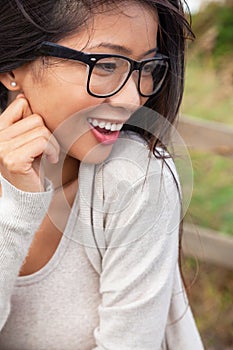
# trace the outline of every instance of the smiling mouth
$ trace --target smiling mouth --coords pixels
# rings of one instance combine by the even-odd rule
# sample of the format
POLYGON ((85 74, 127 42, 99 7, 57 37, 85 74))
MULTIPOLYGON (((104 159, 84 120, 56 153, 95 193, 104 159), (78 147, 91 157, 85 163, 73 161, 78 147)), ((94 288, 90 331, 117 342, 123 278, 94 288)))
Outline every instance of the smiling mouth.
POLYGON ((96 119, 88 118, 88 122, 97 130, 100 132, 107 134, 109 134, 112 132, 119 131, 122 129, 123 125, 123 123, 113 123, 105 121, 100 121, 96 119))
POLYGON ((121 130, 123 126, 123 123, 113 123, 106 121, 102 121, 90 118, 88 118, 88 122, 91 126, 91 130, 93 133, 98 142, 99 142, 103 144, 108 145, 112 144, 116 142, 119 136, 121 130))

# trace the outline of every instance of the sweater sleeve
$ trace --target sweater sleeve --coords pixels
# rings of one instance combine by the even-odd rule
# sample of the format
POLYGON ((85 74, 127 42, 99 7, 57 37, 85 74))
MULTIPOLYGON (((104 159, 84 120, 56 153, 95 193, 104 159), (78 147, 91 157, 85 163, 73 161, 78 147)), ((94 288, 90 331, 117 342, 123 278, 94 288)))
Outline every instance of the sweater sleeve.
POLYGON ((24 192, 16 188, 0 175, 0 179, 2 187, 2 196, 0 199, 0 330, 2 329, 8 317, 10 310, 11 297, 16 279, 20 269, 27 254, 35 232, 37 231, 48 209, 52 195, 52 186, 46 179, 46 192, 38 193, 34 193, 24 192))
POLYGON ((99 308, 99 316, 100 320, 99 327, 95 329, 96 346, 93 350, 132 350, 160 350, 164 338, 167 319, 171 300, 173 284, 178 255, 180 208, 180 201, 177 187, 172 175, 166 166, 162 169, 161 161, 154 158, 150 160, 149 167, 145 167, 149 160, 145 156, 145 150, 139 148, 135 159, 127 159, 124 155, 119 159, 110 160, 103 170, 105 226, 106 249, 102 261, 102 272, 100 278, 100 292, 102 296, 102 302, 99 308))

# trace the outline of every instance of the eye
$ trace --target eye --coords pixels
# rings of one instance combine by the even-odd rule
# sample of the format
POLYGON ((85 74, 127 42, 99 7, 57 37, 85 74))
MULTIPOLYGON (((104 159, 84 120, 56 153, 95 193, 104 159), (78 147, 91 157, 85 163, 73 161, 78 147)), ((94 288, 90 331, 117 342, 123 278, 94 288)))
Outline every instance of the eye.
POLYGON ((93 70, 93 73, 99 75, 103 76, 115 74, 113 75, 119 75, 127 73, 129 69, 129 65, 128 61, 118 57, 111 57, 107 58, 104 58, 97 61, 93 70))
POLYGON ((154 71, 157 65, 157 62, 153 61, 149 62, 148 62, 144 64, 141 71, 142 75, 149 75, 153 74, 154 71))
POLYGON ((119 70, 119 63, 116 59, 112 58, 105 58, 98 60, 94 68, 93 72, 96 74, 101 75, 105 75, 112 74, 119 70))
POLYGON ((113 72, 115 71, 117 67, 115 63, 107 62, 98 62, 95 67, 95 69, 104 71, 109 72, 113 72))

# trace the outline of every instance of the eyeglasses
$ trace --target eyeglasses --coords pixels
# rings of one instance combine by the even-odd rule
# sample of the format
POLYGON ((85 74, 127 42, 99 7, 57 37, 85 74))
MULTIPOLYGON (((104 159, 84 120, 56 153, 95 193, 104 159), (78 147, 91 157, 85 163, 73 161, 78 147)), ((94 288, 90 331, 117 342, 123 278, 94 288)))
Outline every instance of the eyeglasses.
POLYGON ((92 96, 101 98, 105 97, 109 97, 119 92, 127 82, 133 72, 136 71, 138 75, 137 78, 138 79, 137 86, 139 94, 144 97, 149 97, 157 93, 161 88, 167 74, 169 65, 169 58, 166 56, 159 53, 158 52, 154 58, 145 59, 140 61, 136 61, 124 56, 115 54, 90 54, 78 51, 50 42, 44 42, 33 52, 38 56, 47 56, 70 60, 84 63, 88 67, 87 92, 92 96))

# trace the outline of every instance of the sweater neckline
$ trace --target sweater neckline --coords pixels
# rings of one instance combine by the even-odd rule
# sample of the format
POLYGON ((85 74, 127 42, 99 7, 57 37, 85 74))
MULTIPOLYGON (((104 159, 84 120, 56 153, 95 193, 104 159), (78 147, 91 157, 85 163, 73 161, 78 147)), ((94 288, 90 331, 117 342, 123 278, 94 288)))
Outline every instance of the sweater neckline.
POLYGON ((58 265, 64 254, 69 244, 72 239, 73 233, 73 229, 76 220, 79 214, 78 204, 78 200, 79 190, 77 190, 73 204, 63 233, 60 241, 54 253, 47 263, 41 268, 37 271, 31 274, 23 276, 17 276, 15 287, 21 287, 32 284, 37 283, 43 279, 55 269, 58 265))

